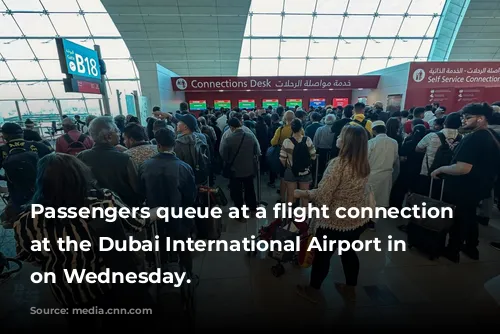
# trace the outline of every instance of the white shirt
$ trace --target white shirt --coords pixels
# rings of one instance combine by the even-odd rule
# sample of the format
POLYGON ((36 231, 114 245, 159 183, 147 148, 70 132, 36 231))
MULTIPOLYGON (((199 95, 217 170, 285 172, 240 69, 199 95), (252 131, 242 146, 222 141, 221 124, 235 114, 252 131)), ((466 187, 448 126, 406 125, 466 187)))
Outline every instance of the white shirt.
POLYGON ((368 156, 371 172, 371 174, 377 173, 388 172, 393 172, 395 162, 399 161, 398 150, 398 145, 397 141, 389 137, 385 134, 379 134, 373 138, 368 141, 368 156))
POLYGON ((388 207, 392 185, 399 172, 399 164, 398 145, 397 141, 389 137, 385 134, 380 134, 368 141, 368 158, 370 166, 370 174, 368 182, 373 189, 376 205, 382 207, 388 207))
MULTIPOLYGON (((438 133, 429 133, 417 144, 417 148, 424 150, 425 148, 425 155, 422 164, 421 171, 420 175, 428 175, 428 170, 427 166, 431 166, 434 160, 437 150, 441 146, 441 142, 437 134, 438 133)), ((458 135, 458 130, 454 129, 445 128, 439 132, 444 134, 448 143, 452 144, 458 135)))

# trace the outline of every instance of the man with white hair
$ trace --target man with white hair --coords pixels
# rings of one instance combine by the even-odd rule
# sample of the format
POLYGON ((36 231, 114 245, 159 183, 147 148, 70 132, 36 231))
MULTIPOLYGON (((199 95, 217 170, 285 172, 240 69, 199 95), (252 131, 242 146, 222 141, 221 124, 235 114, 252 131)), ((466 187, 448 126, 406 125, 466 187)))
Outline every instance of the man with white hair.
POLYGON ((314 147, 316 148, 316 152, 319 156, 318 159, 318 180, 321 180, 321 176, 322 176, 325 169, 327 163, 330 158, 331 153, 333 146, 335 134, 332 130, 332 126, 336 120, 336 116, 333 114, 327 114, 324 120, 325 124, 317 129, 313 141, 314 147))
POLYGON ((92 149, 83 151, 76 156, 89 167, 90 167, 99 187, 109 189, 114 192, 129 206, 140 206, 142 203, 142 199, 139 195, 139 182, 136 167, 130 155, 121 152, 114 147, 119 143, 120 132, 112 117, 106 116, 101 116, 93 120, 90 124, 89 129, 89 133, 95 143, 92 149))

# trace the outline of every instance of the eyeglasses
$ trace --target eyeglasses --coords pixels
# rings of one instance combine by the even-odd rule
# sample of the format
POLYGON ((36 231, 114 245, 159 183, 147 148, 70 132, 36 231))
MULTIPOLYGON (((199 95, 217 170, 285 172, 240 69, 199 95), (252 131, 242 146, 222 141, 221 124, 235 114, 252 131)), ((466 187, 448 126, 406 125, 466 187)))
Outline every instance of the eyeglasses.
POLYGON ((472 118, 476 118, 480 116, 477 115, 464 115, 466 116, 462 116, 461 119, 467 121, 472 118))

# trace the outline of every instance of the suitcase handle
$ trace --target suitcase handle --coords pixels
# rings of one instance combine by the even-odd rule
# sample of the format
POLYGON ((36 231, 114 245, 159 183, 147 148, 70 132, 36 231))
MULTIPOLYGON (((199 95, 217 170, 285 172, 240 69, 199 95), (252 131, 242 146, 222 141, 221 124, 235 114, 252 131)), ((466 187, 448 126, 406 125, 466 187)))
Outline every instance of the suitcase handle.
MULTIPOLYGON (((443 198, 444 188, 444 184, 445 182, 443 178, 441 178, 442 181, 440 195, 440 200, 441 202, 443 198)), ((429 198, 432 198, 433 182, 434 178, 432 176, 430 182, 429 198)))

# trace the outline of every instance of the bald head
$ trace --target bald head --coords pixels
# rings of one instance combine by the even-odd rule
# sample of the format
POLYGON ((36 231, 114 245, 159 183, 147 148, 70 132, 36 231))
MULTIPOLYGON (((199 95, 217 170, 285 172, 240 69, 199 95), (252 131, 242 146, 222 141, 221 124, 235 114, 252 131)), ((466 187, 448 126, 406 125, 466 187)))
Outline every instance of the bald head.
POLYGON ((62 122, 62 127, 64 131, 66 133, 73 130, 76 130, 76 126, 74 122, 69 118, 64 118, 62 122))

